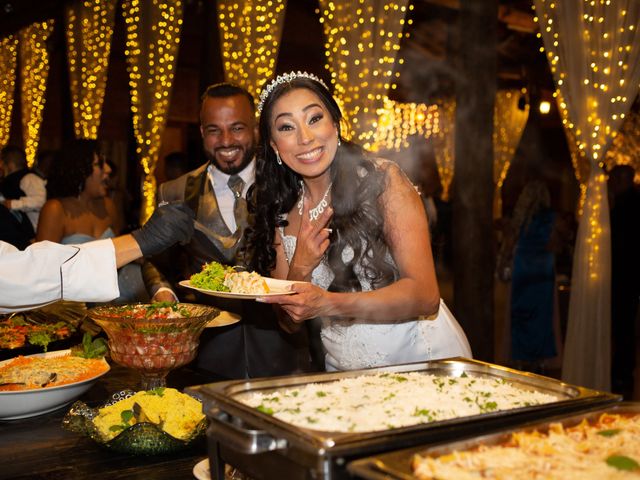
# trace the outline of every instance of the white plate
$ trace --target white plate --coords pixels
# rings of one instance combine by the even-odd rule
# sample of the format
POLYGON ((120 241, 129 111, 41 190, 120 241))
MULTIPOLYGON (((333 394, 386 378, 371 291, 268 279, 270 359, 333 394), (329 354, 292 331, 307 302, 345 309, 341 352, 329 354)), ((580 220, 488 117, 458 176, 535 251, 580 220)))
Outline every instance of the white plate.
POLYGON ((193 469, 193 474, 196 479, 201 480, 211 480, 210 472, 209 463, 208 457, 195 465, 193 469))
POLYGON ((271 292, 260 294, 249 294, 226 292, 219 291, 200 288, 193 286, 189 280, 185 280, 178 282, 181 286, 195 290, 201 293, 217 297, 237 299, 248 300, 269 296, 280 295, 287 295, 295 293, 287 288, 293 284, 298 282, 276 279, 268 277, 263 277, 271 292))
MULTIPOLYGON (((60 386, 27 390, 13 391, 0 391, 0 420, 10 420, 26 418, 47 413, 60 408, 76 399, 85 392, 103 375, 109 371, 109 367, 104 372, 94 377, 77 382, 60 386)), ((32 355, 28 357, 42 357, 49 358, 69 354, 69 349, 32 355)), ((14 359, 10 359, 0 362, 0 367, 5 365, 14 359)))
POLYGON ((231 325, 236 323, 241 320, 241 316, 232 312, 222 310, 216 317, 208 322, 205 326, 205 328, 221 327, 231 325))

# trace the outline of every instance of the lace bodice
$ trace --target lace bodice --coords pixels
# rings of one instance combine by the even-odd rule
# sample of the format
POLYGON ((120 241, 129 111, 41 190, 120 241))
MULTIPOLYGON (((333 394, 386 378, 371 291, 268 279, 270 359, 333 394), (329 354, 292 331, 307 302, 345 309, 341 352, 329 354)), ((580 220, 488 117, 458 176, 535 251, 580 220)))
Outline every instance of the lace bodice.
MULTIPOLYGON (((436 321, 420 320, 399 321, 392 319, 385 321, 370 322, 362 318, 343 318, 333 317, 321 319, 321 337, 326 355, 325 359, 327 370, 349 370, 404 363, 453 356, 471 356, 466 337, 453 317, 449 314, 449 319, 439 316, 436 321)), ((332 283, 334 275, 324 258, 312 273, 312 283, 325 289, 332 283)), ((289 263, 296 249, 297 237, 285 234, 281 227, 280 232, 287 261, 289 263)), ((372 286, 363 273, 362 265, 357 265, 355 271, 364 291, 370 291, 372 286)), ((342 254, 343 263, 352 260, 354 253, 352 247, 346 247, 342 254)))

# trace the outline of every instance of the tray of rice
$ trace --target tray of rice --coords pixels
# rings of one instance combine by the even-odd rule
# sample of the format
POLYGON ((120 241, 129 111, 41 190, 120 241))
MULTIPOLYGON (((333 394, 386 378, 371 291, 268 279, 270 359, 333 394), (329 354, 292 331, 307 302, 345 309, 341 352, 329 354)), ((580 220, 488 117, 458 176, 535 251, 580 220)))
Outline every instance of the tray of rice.
POLYGON ((345 466, 349 461, 376 453, 438 442, 525 422, 555 414, 572 412, 620 400, 615 395, 566 384, 557 380, 474 360, 456 358, 355 371, 296 375, 284 377, 231 381, 192 387, 192 392, 203 400, 210 423, 208 434, 213 478, 220 477, 222 463, 231 464, 253 478, 349 478, 345 466))

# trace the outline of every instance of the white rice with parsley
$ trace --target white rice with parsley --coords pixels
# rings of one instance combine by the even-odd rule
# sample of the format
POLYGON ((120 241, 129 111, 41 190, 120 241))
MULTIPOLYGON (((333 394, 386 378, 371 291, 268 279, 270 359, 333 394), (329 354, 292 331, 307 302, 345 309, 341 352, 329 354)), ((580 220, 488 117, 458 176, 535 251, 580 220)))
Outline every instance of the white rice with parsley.
POLYGON ((269 393, 251 392, 237 396, 237 400, 295 426, 317 430, 333 432, 366 432, 383 430, 479 414, 553 402, 559 400, 557 396, 531 390, 526 390, 504 380, 463 375, 459 377, 410 372, 406 373, 384 373, 343 379, 331 382, 307 384, 301 387, 282 389, 269 393))

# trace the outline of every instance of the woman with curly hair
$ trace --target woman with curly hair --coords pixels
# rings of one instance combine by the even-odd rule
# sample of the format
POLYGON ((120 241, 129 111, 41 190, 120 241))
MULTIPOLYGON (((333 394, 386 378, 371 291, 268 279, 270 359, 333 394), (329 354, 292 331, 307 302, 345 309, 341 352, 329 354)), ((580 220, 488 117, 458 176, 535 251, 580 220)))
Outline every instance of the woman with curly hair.
POLYGON ((259 106, 260 116, 261 153, 256 163, 256 184, 253 226, 247 235, 247 251, 250 268, 277 278, 299 281, 290 287, 296 294, 264 297, 260 301, 281 305, 281 324, 291 326, 316 317, 321 318, 321 335, 327 370, 346 370, 471 354, 466 338, 460 327, 440 299, 430 246, 427 218, 419 195, 398 166, 390 161, 372 158, 362 148, 340 137, 342 115, 339 107, 322 81, 314 75, 298 72, 279 76, 264 88, 259 106))
POLYGON ((110 168, 99 156, 96 140, 79 139, 71 142, 63 147, 60 155, 58 167, 51 173, 47 186, 49 199, 42 208, 36 236, 37 241, 47 240, 59 243, 82 243, 95 239, 112 237, 119 233, 116 225, 117 211, 114 202, 107 196, 110 168))

